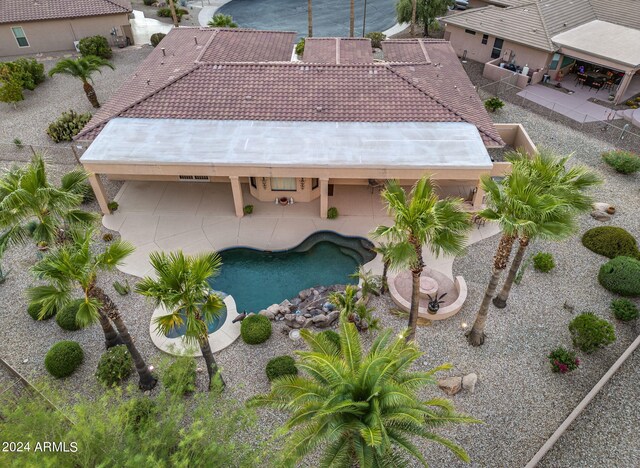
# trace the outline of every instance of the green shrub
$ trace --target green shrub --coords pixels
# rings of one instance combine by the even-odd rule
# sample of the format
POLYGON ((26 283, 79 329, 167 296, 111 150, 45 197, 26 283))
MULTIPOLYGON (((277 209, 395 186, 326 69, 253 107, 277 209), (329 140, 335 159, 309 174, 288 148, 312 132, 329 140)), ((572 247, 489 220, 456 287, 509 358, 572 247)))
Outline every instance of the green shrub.
POLYGON ((601 154, 604 161, 618 172, 624 174, 631 174, 640 171, 640 156, 629 151, 619 150, 615 150, 601 154))
POLYGON ((372 48, 381 48, 381 42, 385 40, 386 40, 386 35, 381 32, 370 32, 365 35, 365 38, 369 38, 371 41, 372 48))
POLYGON ((157 0, 143 0, 144 5, 149 6, 150 6, 157 2, 157 0))
POLYGON ((591 312, 586 312, 575 317, 569 324, 569 328, 574 346, 584 352, 591 353, 597 349, 604 347, 614 342, 616 338, 613 325, 606 320, 600 318, 591 312))
POLYGON ((611 259, 601 267, 599 272, 598 279, 601 285, 610 291, 625 296, 640 296, 640 261, 630 257, 621 256, 611 259))
POLYGON ((118 384, 131 375, 133 364, 133 360, 126 346, 124 345, 119 345, 108 349, 100 358, 97 368, 96 375, 97 379, 103 384, 110 387, 118 384))
POLYGON ((182 356, 179 357, 163 371, 161 378, 164 385, 173 395, 183 395, 196 391, 196 363, 194 359, 190 357, 182 356))
POLYGON ((106 38, 100 35, 93 36, 84 38, 79 41, 78 48, 82 56, 97 56, 106 59, 110 59, 112 56, 112 51, 106 38))
POLYGON ((5 80, 0 80, 0 102, 4 102, 15 105, 15 103, 24 100, 24 95, 22 91, 22 87, 19 80, 14 77, 10 77, 5 80))
POLYGON ((63 113, 60 117, 49 125, 46 132, 55 143, 63 141, 72 141, 72 138, 79 133, 82 128, 88 123, 91 118, 91 113, 79 114, 72 110, 63 113))
POLYGON ((139 432, 144 429, 147 424, 153 421, 157 414, 158 406, 155 400, 148 397, 138 397, 132 399, 125 403, 118 409, 119 416, 123 426, 133 428, 133 432, 139 432))
POLYGON ((24 147, 24 145, 22 141, 18 138, 14 138, 13 142, 15 146, 19 149, 25 148, 24 147))
POLYGON ((624 256, 640 258, 640 253, 635 238, 629 232, 622 228, 611 226, 602 226, 587 230, 582 237, 582 244, 588 249, 596 253, 610 258, 614 258, 620 256, 624 256))
POLYGON ((84 355, 82 349, 78 343, 73 341, 60 341, 52 346, 50 350, 46 354, 44 363, 47 370, 50 374, 57 378, 62 378, 71 375, 83 361, 84 355))
MULTIPOLYGON (((167 7, 165 8, 159 8, 157 11, 157 16, 162 17, 172 18, 171 9, 167 7)), ((177 19, 180 23, 182 16, 190 14, 189 13, 189 11, 183 8, 175 8, 177 19)))
POLYGON ((305 38, 301 38, 298 42, 295 47, 295 53, 296 55, 301 56, 304 54, 305 42, 305 38))
POLYGON ((155 33, 150 36, 150 41, 151 45, 155 48, 161 41, 166 35, 167 34, 161 33, 155 33))
POLYGON ((42 308, 40 304, 36 303, 32 303, 28 305, 27 311, 30 316, 35 320, 46 320, 50 319, 56 315, 57 311, 53 309, 47 314, 40 318, 42 308))
POLYGON ((78 330, 83 327, 76 323, 76 318, 79 307, 83 300, 79 299, 70 302, 56 314, 56 323, 63 329, 69 331, 74 331, 78 330))
POLYGON ((580 364, 580 360, 577 358, 576 353, 563 347, 558 347, 551 352, 548 357, 553 372, 565 373, 570 372, 578 368, 580 364))
POLYGON ((254 207, 253 205, 245 205, 243 209, 244 214, 248 215, 253 213, 254 207))
POLYGON ((497 97, 491 97, 484 102, 484 107, 490 112, 494 112, 504 107, 504 102, 500 99, 497 97))
POLYGON ((117 291, 116 292, 122 296, 124 296, 130 293, 131 292, 131 288, 129 284, 127 279, 125 279, 125 283, 124 284, 120 282, 117 280, 112 283, 113 288, 117 291))
POLYGON ((340 335, 336 332, 332 330, 326 330, 321 332, 318 334, 324 336, 337 346, 338 350, 339 349, 341 348, 340 339, 340 335))
POLYGON ((114 201, 110 201, 107 205, 108 209, 113 212, 117 210, 119 206, 118 202, 114 201))
POLYGON ((633 302, 628 299, 618 299, 611 302, 611 308, 615 317, 619 320, 624 321, 629 321, 637 319, 640 314, 637 306, 633 302))
POLYGON ((551 271, 555 266, 555 264, 552 253, 539 252, 533 256, 533 260, 534 268, 537 270, 545 273, 551 271))
POLYGON ((12 62, 6 62, 0 63, 0 82, 9 80, 13 78, 17 81, 22 89, 34 90, 37 86, 45 80, 44 65, 33 59, 20 58, 12 62))
POLYGON ((272 326, 271 322, 267 317, 257 314, 249 314, 241 323, 241 335, 245 343, 250 344, 259 344, 264 342, 272 335, 272 326))
POLYGON ((338 211, 336 207, 329 207, 327 211, 327 218, 330 219, 336 219, 339 215, 338 211))
POLYGON ((266 374, 270 382, 271 381, 279 377, 290 375, 298 375, 298 370, 295 365, 295 360, 291 356, 285 355, 283 356, 279 356, 272 359, 267 363, 266 370, 266 374))

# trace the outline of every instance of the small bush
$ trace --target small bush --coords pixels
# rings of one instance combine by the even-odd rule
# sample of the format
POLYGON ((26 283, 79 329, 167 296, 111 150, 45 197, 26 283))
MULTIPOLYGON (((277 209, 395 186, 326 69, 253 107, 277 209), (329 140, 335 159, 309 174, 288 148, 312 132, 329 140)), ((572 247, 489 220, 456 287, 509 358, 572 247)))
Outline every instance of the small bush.
POLYGON ((601 285, 610 291, 625 296, 640 296, 640 261, 630 257, 620 256, 613 259, 601 266, 598 276, 598 279, 601 285))
POLYGON ((241 335, 245 343, 250 344, 259 344, 264 342, 272 335, 272 325, 270 320, 265 316, 257 314, 249 314, 241 323, 241 335))
POLYGON ((602 154, 603 160, 610 166, 618 172, 624 174, 631 174, 640 171, 640 156, 628 151, 620 150, 614 150, 602 154))
POLYGON ((624 256, 640 258, 640 255, 635 238, 623 228, 611 226, 602 226, 587 230, 582 237, 582 244, 588 249, 596 253, 610 258, 614 258, 620 256, 624 256))
POLYGON ((35 320, 42 320, 42 321, 50 319, 56 315, 57 311, 53 308, 52 311, 40 318, 40 316, 42 309, 41 305, 37 303, 32 303, 28 305, 27 311, 30 316, 35 320))
POLYGON ((76 321, 77 312, 82 301, 82 299, 78 299, 70 302, 57 313, 56 318, 56 323, 63 329, 69 331, 74 331, 78 330, 82 328, 76 321))
POLYGON ((156 417, 158 405, 155 400, 148 397, 138 397, 130 400, 119 408, 119 414, 123 427, 132 427, 135 432, 139 432, 150 422, 156 417))
POLYGON ((629 321, 637 319, 640 314, 637 306, 633 302, 628 299, 618 299, 611 302, 611 308, 615 317, 619 320, 624 321, 629 321))
POLYGON ((112 211, 112 212, 117 210, 119 206, 118 202, 114 201, 110 201, 112 202, 108 202, 107 206, 110 211, 112 211))
POLYGON ((543 252, 539 252, 533 256, 533 260, 534 268, 537 270, 545 273, 551 271, 555 267, 555 263, 552 254, 543 252))
POLYGON ((266 374, 270 382, 271 381, 279 377, 290 375, 298 375, 298 370, 295 365, 295 360, 291 356, 285 355, 283 356, 279 356, 272 359, 267 363, 266 370, 266 374))
POLYGON ((97 379, 103 384, 110 387, 118 384, 131 375, 133 365, 133 361, 131 356, 125 345, 118 345, 107 350, 101 357, 98 363, 96 374, 97 379))
POLYGON ((332 330, 326 330, 321 332, 318 334, 324 336, 337 346, 338 349, 342 348, 341 347, 340 339, 340 335, 336 332, 332 330))
POLYGON ((194 359, 190 357, 183 356, 177 358, 174 362, 167 367, 162 374, 162 381, 167 389, 174 395, 183 395, 196 391, 196 363, 194 359))
POLYGON ((253 213, 254 207, 253 205, 245 205, 243 209, 244 214, 248 215, 253 213))
POLYGON ((295 47, 295 51, 296 55, 301 56, 304 54, 305 42, 305 38, 301 38, 298 42, 295 47))
POLYGON ((129 284, 127 279, 125 279, 125 283, 124 284, 117 280, 112 283, 113 288, 114 288, 119 295, 123 296, 127 295, 131 292, 131 288, 129 284))
POLYGON ((488 99, 484 102, 484 106, 486 110, 490 112, 494 112, 504 107, 504 102, 500 99, 497 97, 493 97, 488 99))
POLYGON ((84 38, 79 41, 78 48, 82 56, 97 56, 106 59, 110 59, 112 56, 112 51, 106 38, 100 35, 93 36, 84 38))
MULTIPOLYGON (((167 7, 165 8, 159 8, 157 11, 157 16, 162 17, 172 18, 171 9, 167 7)), ((175 8, 177 19, 180 23, 182 16, 190 14, 189 13, 189 11, 183 8, 175 8)))
POLYGON ((553 372, 565 373, 570 372, 578 368, 580 364, 580 360, 577 358, 576 353, 563 347, 558 347, 551 352, 548 357, 553 372))
POLYGON ((166 35, 167 34, 161 33, 155 33, 150 36, 150 41, 151 45, 155 48, 162 40, 166 35))
POLYGON ((33 59, 20 58, 12 62, 6 62, 0 63, 0 81, 7 81, 14 78, 22 89, 34 90, 37 86, 45 80, 44 65, 33 59))
POLYGON ((52 346, 50 350, 46 354, 44 363, 47 370, 50 374, 57 378, 62 378, 71 375, 78 367, 82 363, 84 356, 82 349, 78 343, 73 341, 60 341, 52 346))
POLYGON ((573 345, 577 348, 584 352, 589 353, 613 343, 616 339, 613 325, 606 320, 600 318, 590 311, 577 316, 570 322, 568 327, 572 337, 573 345))
POLYGON ((334 219, 338 218, 339 214, 337 208, 335 207, 330 207, 327 211, 327 218, 330 219, 334 219))
POLYGON ((72 138, 79 133, 82 128, 88 123, 91 118, 91 113, 79 114, 72 110, 63 113, 59 118, 50 124, 47 129, 47 133, 56 144, 62 141, 72 141, 72 138))
POLYGON ((365 35, 365 38, 369 38, 371 41, 372 48, 381 48, 381 42, 385 40, 386 40, 386 35, 381 32, 370 32, 365 35))
POLYGON ((152 6, 153 4, 157 2, 157 0, 143 0, 144 5, 148 6, 152 6))
POLYGON ((23 142, 18 138, 14 138, 13 142, 15 146, 19 149, 22 149, 24 146, 23 142))

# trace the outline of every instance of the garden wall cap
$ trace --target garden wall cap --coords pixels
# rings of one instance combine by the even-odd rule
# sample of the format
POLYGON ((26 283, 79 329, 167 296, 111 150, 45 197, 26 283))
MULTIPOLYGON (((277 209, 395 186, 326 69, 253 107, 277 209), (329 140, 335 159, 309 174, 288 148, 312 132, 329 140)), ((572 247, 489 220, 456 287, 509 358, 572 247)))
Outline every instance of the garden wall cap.
POLYGON ((55 0, 2 0, 0 4, 0 23, 14 23, 54 19, 83 17, 130 13, 132 9, 131 0, 75 0, 71 1, 55 0))

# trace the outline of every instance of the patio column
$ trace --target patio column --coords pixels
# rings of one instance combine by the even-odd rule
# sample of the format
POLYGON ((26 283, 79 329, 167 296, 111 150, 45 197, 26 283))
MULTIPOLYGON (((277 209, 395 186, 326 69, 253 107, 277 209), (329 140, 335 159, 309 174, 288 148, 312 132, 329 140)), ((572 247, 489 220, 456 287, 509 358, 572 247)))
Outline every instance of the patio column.
POLYGON ((627 71, 618 88, 614 99, 614 103, 615 105, 619 104, 622 100, 625 93, 634 76, 634 72, 627 71))
POLYGON ((112 214, 108 206, 108 202, 103 185, 99 176, 99 175, 91 173, 88 178, 90 184, 92 188, 95 195, 97 201, 103 214, 107 215, 112 214))
POLYGON ((484 191, 481 185, 481 181, 478 181, 472 202, 473 210, 475 211, 480 210, 483 202, 485 192, 484 191))
POLYGON ((239 180, 239 176, 229 176, 231 184, 234 203, 235 212, 237 217, 243 217, 244 213, 243 206, 244 206, 243 202, 243 198, 242 189, 239 180))
POLYGON ((328 184, 329 178, 320 178, 320 216, 323 220, 327 218, 328 202, 328 184))

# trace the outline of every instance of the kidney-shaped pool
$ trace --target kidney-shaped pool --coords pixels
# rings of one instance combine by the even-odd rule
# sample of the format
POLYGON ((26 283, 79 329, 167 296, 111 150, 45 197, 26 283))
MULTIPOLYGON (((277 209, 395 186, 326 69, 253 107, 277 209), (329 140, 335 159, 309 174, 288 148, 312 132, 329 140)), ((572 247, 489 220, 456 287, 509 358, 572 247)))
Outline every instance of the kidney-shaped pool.
POLYGON ((363 237, 348 237, 329 231, 320 231, 311 235, 296 247, 282 251, 266 251, 243 247, 230 248, 219 252, 223 262, 220 274, 209 281, 213 289, 227 293, 235 299, 238 311, 257 312, 271 305, 296 296, 301 290, 317 286, 326 286, 337 284, 356 283, 355 279, 349 277, 362 265, 372 260, 376 256, 373 243, 363 237))

